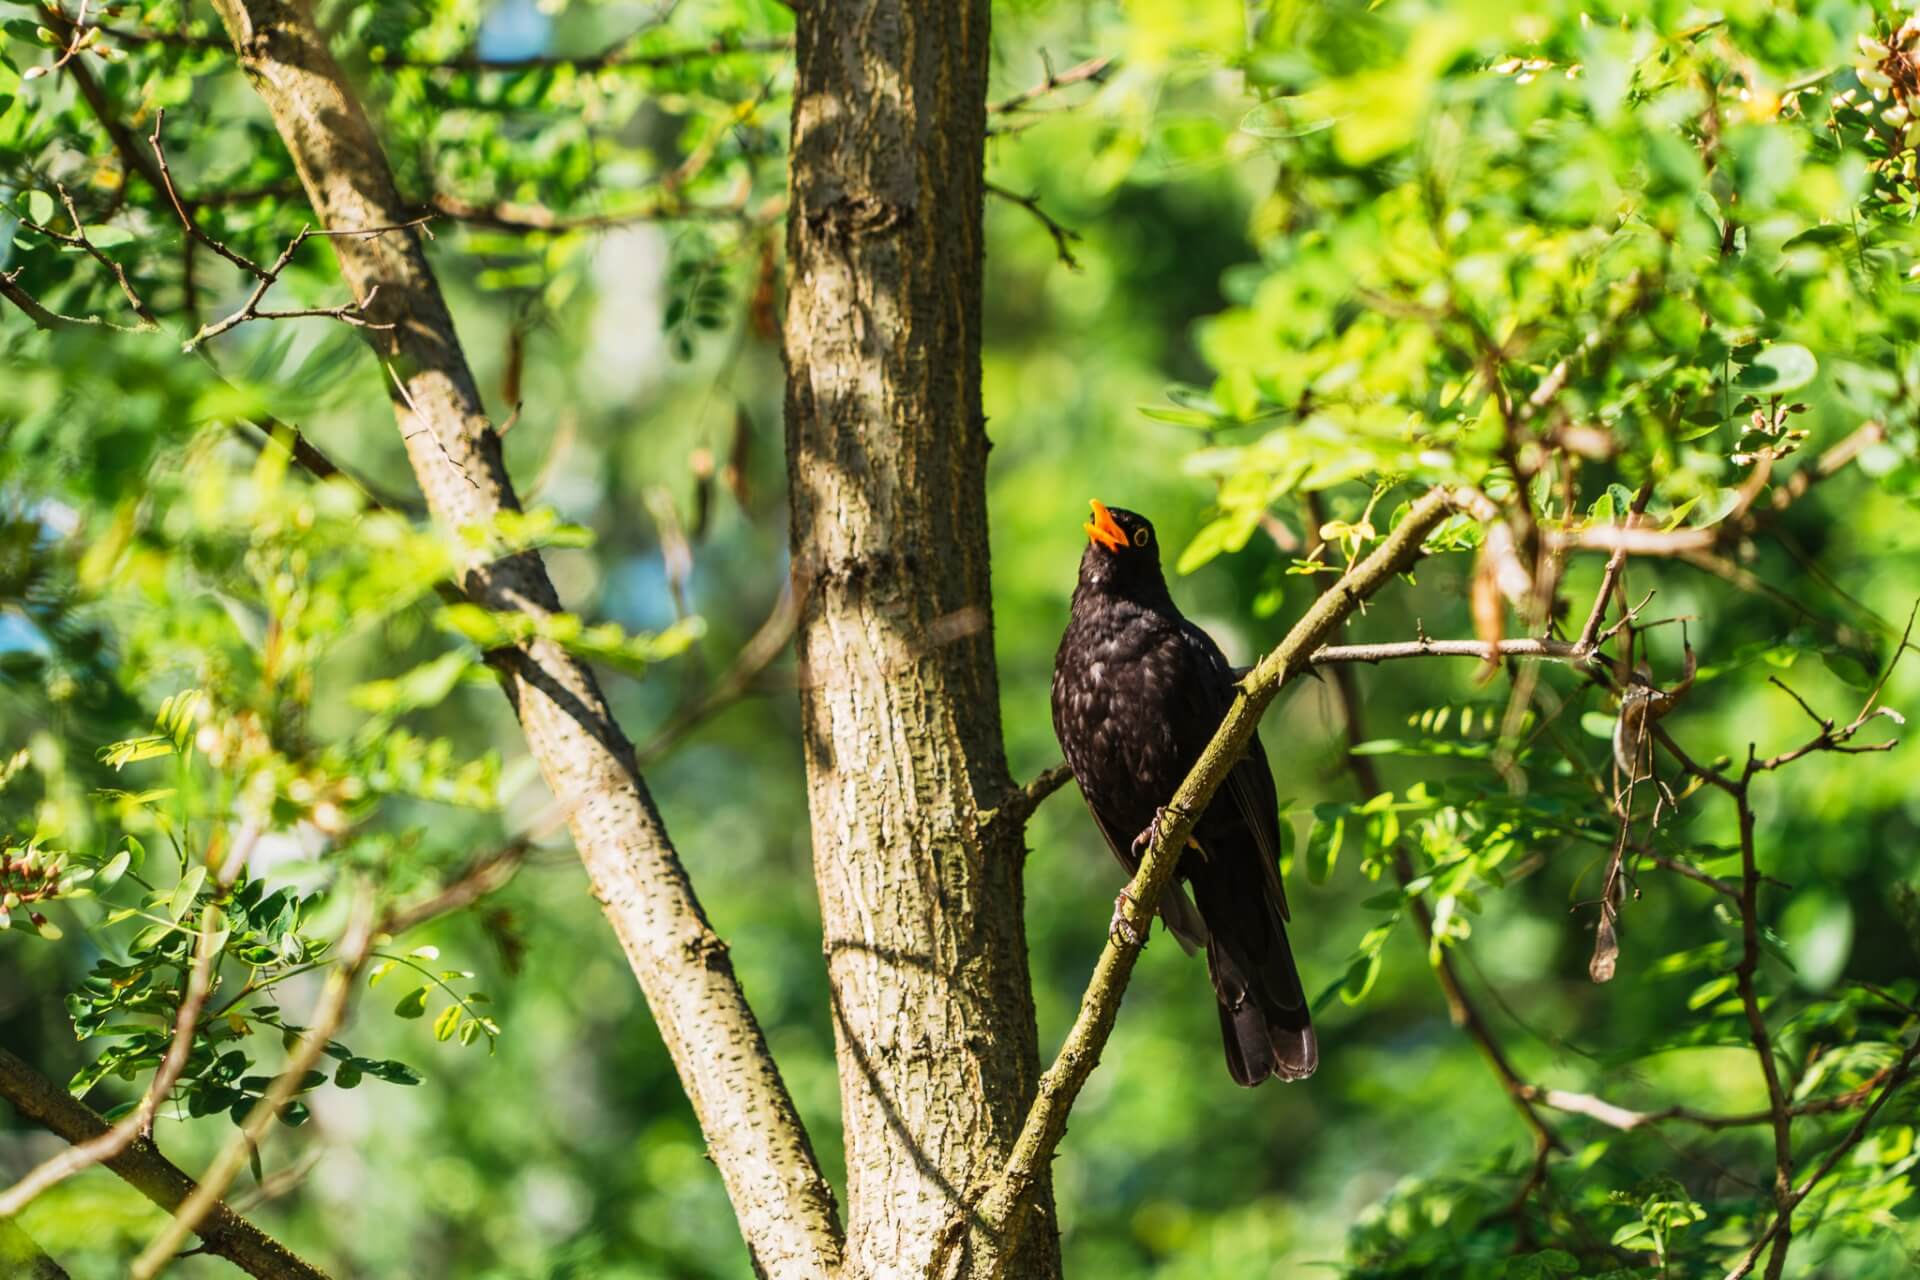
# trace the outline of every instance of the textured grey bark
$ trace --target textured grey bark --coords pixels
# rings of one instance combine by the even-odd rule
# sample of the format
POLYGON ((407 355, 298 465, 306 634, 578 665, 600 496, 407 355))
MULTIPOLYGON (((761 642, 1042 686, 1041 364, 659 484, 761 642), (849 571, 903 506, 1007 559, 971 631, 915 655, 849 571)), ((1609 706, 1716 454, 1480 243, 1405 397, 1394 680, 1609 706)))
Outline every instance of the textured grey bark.
MULTIPOLYGON (((1037 1052, 1022 913, 1023 836, 1002 746, 992 635, 979 352, 988 2, 839 4, 813 0, 799 6, 788 234, 790 289, 786 320, 788 458, 806 765, 837 1043, 848 1162, 846 1274, 853 1276, 965 1275, 985 1251, 971 1201, 1003 1167, 1035 1091, 1037 1052)), ((1044 1278, 1058 1273, 1058 1245, 1043 1177, 1042 1214, 1011 1274, 1044 1278)))
MULTIPOLYGON (((832 1194, 730 964, 726 946, 709 925, 636 766, 632 745, 613 719, 590 669, 555 644, 535 641, 490 656, 514 704, 530 751, 562 807, 594 888, 640 982, 727 1188, 756 1269, 773 1276, 816 1276, 833 1269, 840 1248, 832 1194)), ((390 392, 414 473, 437 522, 449 530, 488 525, 499 512, 518 507, 499 446, 416 231, 330 238, 348 284, 361 299, 378 289, 369 317, 395 329, 364 331, 397 385, 390 392)), ((304 4, 281 0, 217 0, 216 5, 248 75, 273 117, 321 225, 334 231, 395 225, 408 220, 381 146, 304 4)), ((539 618, 559 610, 557 595, 537 553, 464 565, 463 587, 483 607, 539 618)))

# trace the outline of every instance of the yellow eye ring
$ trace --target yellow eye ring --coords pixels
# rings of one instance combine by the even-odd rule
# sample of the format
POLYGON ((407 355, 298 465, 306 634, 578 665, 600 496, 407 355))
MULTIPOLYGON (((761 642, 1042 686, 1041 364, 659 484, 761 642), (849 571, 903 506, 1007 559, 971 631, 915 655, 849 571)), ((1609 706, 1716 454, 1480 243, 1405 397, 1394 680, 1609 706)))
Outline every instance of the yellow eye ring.
POLYGON ((1136 546, 1144 547, 1149 543, 1151 535, 1149 530, 1144 527, 1136 530, 1133 536, 1133 541, 1136 546))

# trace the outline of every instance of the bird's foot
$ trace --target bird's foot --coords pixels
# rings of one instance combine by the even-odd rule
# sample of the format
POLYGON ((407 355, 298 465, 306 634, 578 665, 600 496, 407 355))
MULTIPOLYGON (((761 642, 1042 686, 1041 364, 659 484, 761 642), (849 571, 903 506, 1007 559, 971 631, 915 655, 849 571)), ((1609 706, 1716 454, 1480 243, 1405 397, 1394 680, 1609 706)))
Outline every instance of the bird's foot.
POLYGON ((1166 806, 1158 806, 1152 819, 1146 828, 1135 837, 1131 846, 1131 851, 1136 859, 1144 857, 1147 851, 1161 836, 1163 824, 1169 814, 1166 806))
POLYGON ((1126 905, 1135 902, 1132 896, 1126 889, 1122 889, 1115 900, 1113 912, 1109 927, 1109 938, 1115 941, 1138 947, 1144 945, 1144 938, 1131 924, 1126 917, 1126 905))
MULTIPOLYGON (((1144 857, 1153 844, 1161 838, 1165 824, 1173 812, 1173 807, 1169 805, 1157 806, 1154 816, 1145 829, 1132 841, 1131 850, 1136 859, 1144 857)), ((1198 846, 1190 835, 1186 844, 1192 847, 1198 846)))

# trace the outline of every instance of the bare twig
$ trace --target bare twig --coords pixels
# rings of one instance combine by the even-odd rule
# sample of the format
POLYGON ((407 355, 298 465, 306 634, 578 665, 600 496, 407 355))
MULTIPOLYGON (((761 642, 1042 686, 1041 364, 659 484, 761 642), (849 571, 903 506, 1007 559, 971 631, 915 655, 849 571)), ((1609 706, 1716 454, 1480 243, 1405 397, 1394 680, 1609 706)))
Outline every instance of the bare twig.
POLYGON ((206 1171, 199 1184, 135 1260, 129 1274, 136 1280, 151 1280, 170 1263, 186 1239, 221 1200, 262 1139, 265 1130, 283 1110, 320 1057, 345 1014, 349 993, 371 949, 374 921, 372 894, 363 888, 356 897, 332 967, 307 1028, 283 1069, 250 1111, 240 1130, 224 1147, 206 1171))
MULTIPOLYGON (((1589 1094, 1526 1085, 1527 1096, 1544 1106, 1591 1119, 1624 1132, 1671 1122, 1713 1130, 1769 1125, 1774 1117, 1771 1109, 1741 1113, 1712 1113, 1677 1105, 1650 1111, 1637 1111, 1589 1094)), ((1829 1097, 1791 1105, 1788 1112, 1795 1117, 1833 1113, 1855 1109, 1867 1101, 1889 1073, 1884 1072, 1863 1086, 1829 1097)))
POLYGON ((20 225, 64 245, 84 251, 112 274, 125 297, 145 328, 157 328, 159 322, 134 289, 124 268, 115 260, 107 255, 88 238, 84 224, 66 187, 55 185, 74 228, 73 234, 66 235, 24 218, 20 220, 20 225))
POLYGON ((16 268, 13 272, 0 273, 0 295, 20 310, 37 328, 47 331, 58 331, 85 328, 93 328, 117 332, 144 332, 144 326, 130 326, 118 324, 98 316, 75 316, 58 313, 46 307, 16 283, 25 268, 16 268))
POLYGON ((1083 82, 1100 83, 1110 74, 1118 62, 1114 57, 1094 57, 1056 73, 1048 64, 1044 78, 1027 89, 989 104, 987 109, 989 116, 1007 115, 1027 109, 1035 102, 1063 88, 1083 82))
POLYGON ((798 609, 790 581, 782 589, 771 612, 738 653, 726 671, 698 701, 675 712, 650 740, 638 747, 636 755, 640 765, 647 765, 664 755, 692 729, 749 694, 764 671, 784 652, 793 634, 798 609))
POLYGON ((1024 826, 1041 803, 1068 783, 1073 777, 1070 767, 1061 761, 1042 771, 1035 778, 1015 791, 1010 798, 989 813, 989 820, 998 823, 1012 823, 1024 826))
POLYGON ((211 904, 203 909, 194 958, 175 1018, 172 1040, 149 1085, 136 1107, 103 1133, 69 1147, 35 1168, 0 1196, 0 1221, 18 1215, 33 1199, 68 1178, 120 1154, 137 1139, 148 1136, 157 1107, 168 1097, 184 1070, 195 1041, 200 1014, 211 988, 219 945, 219 909, 211 904))
POLYGON ((1060 261, 1070 269, 1078 271, 1079 265, 1071 250, 1071 243, 1081 237, 1078 232, 1061 224, 1042 208, 1037 194, 1024 196, 989 180, 983 184, 984 191, 1027 210, 1045 229, 1052 238, 1060 261))
POLYGON ((208 234, 197 222, 175 187, 161 139, 165 110, 157 110, 150 141, 160 183, 188 235, 204 245, 254 279, 256 284, 241 308, 225 318, 204 325, 182 345, 189 353, 206 341, 249 321, 317 317, 331 318, 357 327, 390 330, 395 324, 371 322, 365 312, 379 291, 376 284, 364 296, 335 307, 272 311, 261 309, 261 301, 296 257, 297 251, 310 237, 351 236, 371 237, 419 228, 431 220, 432 214, 388 225, 353 228, 301 228, 271 265, 264 266, 208 234))
MULTIPOLYGON (((241 308, 221 320, 205 324, 183 344, 183 350, 192 351, 206 341, 249 321, 306 318, 330 318, 358 327, 388 330, 394 328, 394 323, 375 323, 366 319, 366 311, 378 293, 377 286, 364 297, 331 308, 303 308, 287 310, 263 310, 259 306, 262 297, 277 277, 277 263, 273 277, 259 282, 241 308)), ((295 244, 308 233, 304 230, 296 237, 295 244)))
POLYGON ((502 888, 513 879, 533 848, 537 837, 527 833, 475 861, 438 892, 406 907, 390 911, 379 923, 377 933, 389 935, 398 935, 440 916, 462 909, 502 888))
MULTIPOLYGON (((1624 569, 1628 554, 1627 549, 1623 547, 1615 550, 1609 558, 1591 610, 1576 642, 1579 648, 1591 651, 1598 644, 1609 601, 1624 569)), ((1629 523, 1643 515, 1652 492, 1652 480, 1645 481, 1636 495, 1627 519, 1629 523)))

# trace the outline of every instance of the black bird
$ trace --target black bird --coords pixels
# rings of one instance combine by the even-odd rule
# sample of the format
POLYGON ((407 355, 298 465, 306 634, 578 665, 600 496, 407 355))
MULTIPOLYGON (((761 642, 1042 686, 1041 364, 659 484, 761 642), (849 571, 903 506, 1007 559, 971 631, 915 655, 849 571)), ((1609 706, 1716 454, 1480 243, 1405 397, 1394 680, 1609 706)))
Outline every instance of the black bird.
MULTIPOLYGON (((1053 722, 1067 761, 1103 835, 1130 876, 1137 868, 1161 813, 1217 729, 1235 696, 1235 676, 1216 642, 1181 615, 1166 586, 1153 527, 1145 517, 1095 501, 1069 622, 1057 654, 1052 689, 1053 722)), ((1253 1087, 1271 1075, 1290 1082, 1312 1075, 1319 1057, 1308 1006, 1285 931, 1289 913, 1277 865, 1280 843, 1275 781, 1257 736, 1201 817, 1160 906, 1160 916, 1187 952, 1204 946, 1217 999, 1228 1067, 1236 1083, 1253 1087)), ((1116 900, 1114 929, 1129 932, 1116 900)))

